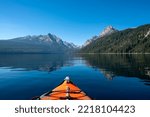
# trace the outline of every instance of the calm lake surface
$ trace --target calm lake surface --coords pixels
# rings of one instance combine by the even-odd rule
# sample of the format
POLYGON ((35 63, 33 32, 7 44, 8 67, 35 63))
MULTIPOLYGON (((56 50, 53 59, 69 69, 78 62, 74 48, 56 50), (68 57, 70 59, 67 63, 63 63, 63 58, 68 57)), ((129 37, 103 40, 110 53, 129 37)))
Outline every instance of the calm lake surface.
POLYGON ((51 90, 61 83, 66 76, 70 76, 72 81, 88 95, 94 99, 99 100, 113 99, 111 100, 120 99, 150 99, 150 55, 100 55, 69 55, 47 54, 14 54, 8 55, 10 54, 4 55, 0 55, 0 99, 7 100, 13 99, 14 100, 25 100, 32 99, 32 97, 39 96, 48 91, 51 90))

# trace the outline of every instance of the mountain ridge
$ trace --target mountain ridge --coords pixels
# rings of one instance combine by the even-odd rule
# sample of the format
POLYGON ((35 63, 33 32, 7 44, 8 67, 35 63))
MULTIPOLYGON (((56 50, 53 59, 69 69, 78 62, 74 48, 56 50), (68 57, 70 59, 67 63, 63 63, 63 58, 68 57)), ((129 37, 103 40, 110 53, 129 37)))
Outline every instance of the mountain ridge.
POLYGON ((77 50, 77 46, 72 43, 67 43, 69 42, 64 41, 60 38, 55 35, 49 33, 46 35, 32 35, 34 36, 28 35, 23 37, 19 37, 11 39, 5 40, 0 40, 0 53, 63 53, 68 52, 75 51, 76 48, 77 50))
POLYGON ((105 28, 104 29, 100 34, 101 35, 97 36, 96 35, 92 37, 92 38, 87 40, 82 46, 83 47, 87 46, 88 45, 97 39, 103 37, 108 36, 113 33, 118 32, 118 30, 114 28, 114 27, 110 25, 111 26, 108 26, 105 28))
POLYGON ((124 30, 118 31, 106 36, 100 37, 88 45, 82 48, 81 47, 80 53, 150 53, 150 24, 147 24, 140 26, 136 28, 129 28, 124 30))

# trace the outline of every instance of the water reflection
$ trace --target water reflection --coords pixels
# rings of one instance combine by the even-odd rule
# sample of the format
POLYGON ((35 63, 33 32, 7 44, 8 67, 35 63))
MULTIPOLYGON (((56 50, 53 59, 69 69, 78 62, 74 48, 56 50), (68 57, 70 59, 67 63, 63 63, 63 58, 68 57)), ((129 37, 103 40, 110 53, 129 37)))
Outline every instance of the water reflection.
POLYGON ((35 96, 38 96, 54 88, 63 80, 65 76, 69 75, 74 82, 91 97, 94 99, 150 99, 150 55, 93 55, 66 55, 60 54, 62 55, 54 54, 15 54, 9 55, 0 55, 0 99, 30 99, 35 96))
POLYGON ((58 69, 64 66, 71 66, 74 64, 70 61, 70 57, 71 59, 73 55, 67 56, 69 55, 57 54, 4 54, 2 55, 1 53, 0 58, 0 67, 11 67, 12 69, 19 68, 24 68, 24 70, 32 70, 45 71, 50 72, 58 69))
POLYGON ((98 69, 101 73, 105 75, 105 77, 112 81, 115 76, 135 77, 142 78, 140 79, 150 80, 150 55, 125 55, 105 54, 107 55, 101 54, 94 54, 90 55, 86 54, 81 55, 77 55, 49 54, 15 54, 9 55, 11 54, 8 54, 4 55, 0 55, 0 67, 11 67, 12 69, 17 68, 24 68, 19 70, 32 70, 45 71, 49 72, 54 71, 64 66, 72 66, 80 63, 85 64, 88 66, 90 66, 94 69, 98 69))
POLYGON ((108 80, 113 80, 114 77, 117 76, 133 77, 137 77, 146 81, 147 83, 144 84, 149 85, 150 75, 150 55, 125 55, 105 54, 107 55, 101 54, 94 54, 90 55, 84 54, 85 55, 81 55, 87 62, 87 64, 91 66, 100 70, 100 72, 104 74, 106 78, 110 79, 108 80))

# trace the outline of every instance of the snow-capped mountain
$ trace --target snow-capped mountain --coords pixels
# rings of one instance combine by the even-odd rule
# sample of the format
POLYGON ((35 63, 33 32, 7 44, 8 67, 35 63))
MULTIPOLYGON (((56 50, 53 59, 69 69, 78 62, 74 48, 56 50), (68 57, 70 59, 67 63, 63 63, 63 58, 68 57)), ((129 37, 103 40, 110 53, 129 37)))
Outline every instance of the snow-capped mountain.
POLYGON ((107 36, 115 32, 118 32, 118 30, 117 30, 111 26, 106 27, 100 34, 100 38, 101 37, 107 36))
POLYGON ((14 39, 9 39, 12 41, 21 42, 30 43, 34 43, 38 44, 36 43, 41 44, 48 44, 52 45, 53 44, 57 44, 62 46, 66 46, 68 48, 77 48, 77 46, 72 43, 71 43, 64 41, 60 38, 55 35, 54 35, 50 33, 47 35, 38 35, 30 36, 30 35, 23 37, 16 38, 14 39))
POLYGON ((64 41, 60 38, 55 35, 54 35, 50 33, 46 35, 35 35, 31 36, 29 35, 24 37, 20 37, 12 39, 6 40, 0 40, 0 52, 4 52, 5 54, 6 50, 8 52, 14 52, 14 53, 18 52, 22 53, 23 52, 28 53, 32 52, 30 53, 62 53, 70 51, 75 51, 73 50, 77 49, 77 46, 72 43, 67 43, 69 42, 64 41), (5 48, 7 49, 4 49, 5 48))

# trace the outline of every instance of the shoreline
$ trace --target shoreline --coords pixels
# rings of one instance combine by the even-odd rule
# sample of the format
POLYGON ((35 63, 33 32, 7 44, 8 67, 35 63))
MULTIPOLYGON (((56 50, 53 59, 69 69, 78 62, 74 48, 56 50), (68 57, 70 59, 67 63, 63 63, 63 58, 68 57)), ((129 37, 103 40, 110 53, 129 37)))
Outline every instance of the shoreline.
POLYGON ((150 53, 76 53, 79 54, 90 54, 88 55, 93 54, 129 54, 127 55, 134 54, 141 54, 145 55, 148 54, 149 56, 150 53))

